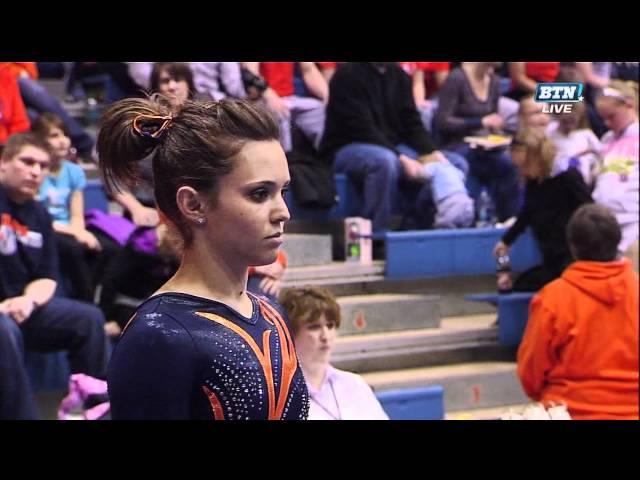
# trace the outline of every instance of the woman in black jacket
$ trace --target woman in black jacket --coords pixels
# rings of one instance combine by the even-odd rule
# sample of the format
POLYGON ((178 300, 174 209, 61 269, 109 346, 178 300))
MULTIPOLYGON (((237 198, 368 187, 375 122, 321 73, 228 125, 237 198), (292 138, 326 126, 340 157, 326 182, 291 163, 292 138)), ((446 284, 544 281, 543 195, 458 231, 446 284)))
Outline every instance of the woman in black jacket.
MULTIPOLYGON (((593 201, 581 174, 577 169, 571 168, 555 176, 551 175, 556 149, 552 142, 538 129, 524 129, 517 133, 512 144, 512 160, 526 180, 524 204, 519 213, 516 221, 495 246, 494 253, 497 257, 506 256, 510 247, 526 228, 530 227, 541 251, 543 261, 541 265, 536 266, 522 273, 513 284, 513 291, 537 291, 551 281, 559 277, 565 268, 573 261, 566 238, 566 227, 571 216, 580 206, 593 201)), ((498 281, 500 290, 509 289, 510 280, 509 276, 501 276, 498 281)))

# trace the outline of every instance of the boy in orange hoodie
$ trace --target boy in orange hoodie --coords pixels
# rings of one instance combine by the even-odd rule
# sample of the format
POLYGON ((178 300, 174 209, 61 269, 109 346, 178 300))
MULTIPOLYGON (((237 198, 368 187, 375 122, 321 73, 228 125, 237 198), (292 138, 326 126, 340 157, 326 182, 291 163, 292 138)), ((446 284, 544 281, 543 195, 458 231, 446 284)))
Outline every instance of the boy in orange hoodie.
POLYGON ((604 206, 589 204, 577 209, 567 227, 567 237, 573 256, 577 259, 563 273, 561 277, 545 286, 532 300, 527 328, 518 352, 518 374, 525 392, 534 400, 546 403, 565 402, 573 419, 639 419, 638 395, 639 327, 638 299, 639 279, 627 259, 617 260, 617 246, 622 236, 616 219, 604 206))

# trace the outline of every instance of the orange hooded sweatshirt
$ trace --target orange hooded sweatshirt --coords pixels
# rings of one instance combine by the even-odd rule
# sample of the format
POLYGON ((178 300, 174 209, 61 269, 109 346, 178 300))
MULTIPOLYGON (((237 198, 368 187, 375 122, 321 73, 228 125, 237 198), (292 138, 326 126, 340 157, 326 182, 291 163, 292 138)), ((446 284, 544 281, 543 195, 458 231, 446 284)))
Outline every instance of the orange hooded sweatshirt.
POLYGON ((560 278, 547 285, 532 300, 526 330, 518 352, 518 374, 525 391, 533 400, 544 402, 565 402, 573 419, 639 419, 638 383, 639 379, 639 280, 629 261, 625 260, 608 262, 577 261, 568 267, 560 278))

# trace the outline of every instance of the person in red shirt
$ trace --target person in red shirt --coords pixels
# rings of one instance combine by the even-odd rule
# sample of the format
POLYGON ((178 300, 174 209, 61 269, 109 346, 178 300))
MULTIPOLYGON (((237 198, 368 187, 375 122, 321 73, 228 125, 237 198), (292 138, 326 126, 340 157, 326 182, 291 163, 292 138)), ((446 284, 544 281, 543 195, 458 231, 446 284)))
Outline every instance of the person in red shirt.
POLYGON ((29 115, 30 121, 34 121, 41 113, 50 112, 55 114, 61 118, 75 148, 80 156, 87 160, 91 159, 94 139, 80 124, 60 103, 38 80, 37 65, 33 62, 8 62, 0 64, 0 66, 6 65, 6 71, 10 72, 18 84, 20 95, 29 115))
POLYGON ((518 352, 518 374, 524 390, 529 397, 544 404, 565 403, 573 419, 639 419, 638 393, 639 335, 639 280, 628 259, 617 259, 617 247, 621 237, 621 232, 615 217, 607 208, 597 204, 589 204, 577 209, 567 225, 567 239, 576 261, 565 270, 561 277, 546 286, 532 299, 527 327, 518 352))
POLYGON ((26 109, 21 97, 18 84, 12 71, 10 63, 0 63, 0 146, 4 145, 11 134, 25 132, 30 129, 30 124, 26 109))
POLYGON ((268 85, 262 96, 269 110, 278 117, 281 133, 281 143, 285 152, 291 151, 293 147, 291 134, 293 125, 298 128, 317 150, 323 133, 325 116, 325 106, 328 100, 328 84, 318 68, 313 62, 298 62, 298 66, 306 88, 312 96, 302 97, 295 95, 294 80, 296 62, 245 62, 244 66, 253 73, 264 78, 268 85))
POLYGON ((515 100, 519 100, 525 95, 534 93, 536 88, 536 83, 546 83, 555 81, 560 71, 560 62, 511 62, 508 67, 509 75, 511 79, 511 89, 507 96, 515 100))

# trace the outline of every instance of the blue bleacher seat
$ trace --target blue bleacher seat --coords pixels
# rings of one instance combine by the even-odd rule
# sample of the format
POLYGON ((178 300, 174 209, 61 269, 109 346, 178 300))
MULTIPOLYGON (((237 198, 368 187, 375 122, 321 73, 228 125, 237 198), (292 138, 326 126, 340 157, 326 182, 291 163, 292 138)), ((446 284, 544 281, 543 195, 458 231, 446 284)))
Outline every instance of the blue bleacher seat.
MULTIPOLYGON (((395 232, 385 233, 386 251, 386 277, 395 279, 408 278, 432 278, 495 273, 495 259, 492 253, 493 248, 505 232, 504 228, 472 228, 468 229, 434 230, 395 232)), ((514 271, 523 271, 541 262, 541 257, 534 237, 528 229, 514 244, 510 254, 514 271)))
POLYGON ((84 191, 84 210, 86 212, 92 209, 98 209, 108 214, 108 199, 100 180, 93 179, 88 181, 84 191))
POLYGON ((528 319, 530 302, 535 293, 531 292, 513 292, 515 293, 503 294, 492 293, 486 294, 478 294, 465 297, 468 301, 484 302, 491 303, 497 307, 498 315, 498 335, 500 344, 506 346, 515 346, 519 345, 525 330, 528 319))
POLYGON ((377 392, 376 395, 383 408, 391 420, 440 420, 444 419, 444 390, 442 386, 438 385, 431 385, 422 387, 408 388, 377 392))
POLYGON ((361 201, 360 196, 355 187, 345 174, 335 174, 334 176, 338 201, 331 209, 309 209, 298 206, 290 189, 286 194, 285 200, 289 208, 292 220, 333 220, 358 215, 361 209, 361 201))

